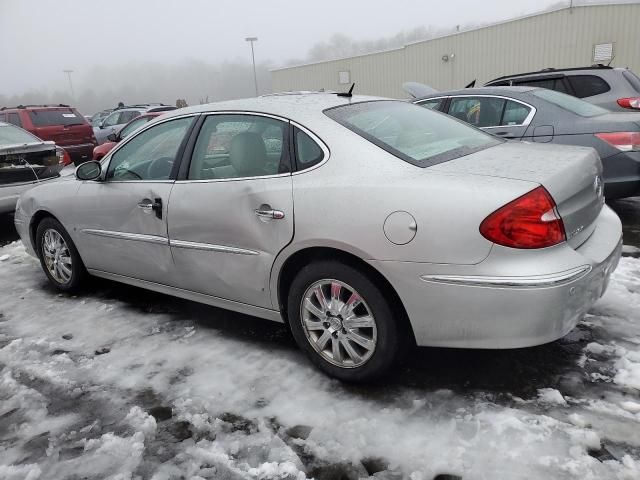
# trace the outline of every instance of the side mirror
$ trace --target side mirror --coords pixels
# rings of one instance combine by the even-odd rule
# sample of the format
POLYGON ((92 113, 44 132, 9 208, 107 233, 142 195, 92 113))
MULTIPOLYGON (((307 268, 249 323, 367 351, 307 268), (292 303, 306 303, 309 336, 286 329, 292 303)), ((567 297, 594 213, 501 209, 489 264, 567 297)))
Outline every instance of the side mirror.
POLYGON ((105 127, 104 122, 100 122, 98 125, 98 126, 100 129, 104 129, 105 127))
POLYGON ((95 180, 99 178, 101 174, 101 166, 100 162, 96 161, 88 161, 78 166, 75 173, 78 180, 87 180, 85 181, 95 180))
POLYGON ((112 133, 107 136, 107 139, 112 142, 118 142, 117 134, 116 133, 112 133))

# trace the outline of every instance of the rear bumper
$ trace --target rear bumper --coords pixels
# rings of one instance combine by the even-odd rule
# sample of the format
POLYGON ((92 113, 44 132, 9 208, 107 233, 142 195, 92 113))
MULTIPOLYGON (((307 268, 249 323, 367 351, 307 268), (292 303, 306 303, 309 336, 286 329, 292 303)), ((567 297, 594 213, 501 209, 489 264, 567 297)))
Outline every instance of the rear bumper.
POLYGON ((66 146, 62 146, 67 152, 76 166, 92 159, 93 151, 95 144, 91 143, 86 144, 66 146))
POLYGON ((566 244, 536 252, 525 252, 496 247, 485 261, 475 266, 437 266, 405 262, 372 262, 394 285, 407 311, 418 345, 429 346, 475 348, 517 348, 543 344, 557 339, 568 333, 604 292, 621 255, 622 235, 620 219, 605 205, 598 219, 595 231, 585 243, 575 250, 566 244), (556 270, 543 273, 544 268, 556 270))

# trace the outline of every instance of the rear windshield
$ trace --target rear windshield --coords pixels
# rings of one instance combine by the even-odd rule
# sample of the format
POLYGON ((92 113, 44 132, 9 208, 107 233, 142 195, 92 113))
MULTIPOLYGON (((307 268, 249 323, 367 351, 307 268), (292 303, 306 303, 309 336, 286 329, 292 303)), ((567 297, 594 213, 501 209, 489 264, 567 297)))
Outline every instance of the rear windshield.
POLYGON ((341 106, 325 110, 325 114, 339 123, 388 152, 410 163, 420 167, 426 167, 451 160, 499 144, 501 140, 446 115, 409 103, 397 101, 370 101, 341 106))
POLYGON ((28 143, 41 142, 41 140, 22 129, 11 125, 0 125, 0 145, 4 145, 21 144, 28 143))
POLYGON ((72 109, 61 109, 51 110, 30 110, 29 114, 34 127, 59 126, 81 125, 87 123, 85 118, 76 111, 72 109))
POLYGON ((552 90, 540 89, 531 92, 532 94, 561 108, 583 117, 591 117, 608 113, 610 112, 600 107, 566 94, 552 90))

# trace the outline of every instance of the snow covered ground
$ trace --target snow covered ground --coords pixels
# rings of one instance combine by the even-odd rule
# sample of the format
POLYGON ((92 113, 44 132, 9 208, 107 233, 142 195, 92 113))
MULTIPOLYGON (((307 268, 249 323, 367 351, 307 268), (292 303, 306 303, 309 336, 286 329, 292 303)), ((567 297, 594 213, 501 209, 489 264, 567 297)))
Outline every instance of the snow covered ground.
POLYGON ((104 281, 94 281, 81 296, 56 294, 47 284, 37 262, 26 255, 19 241, 0 248, 0 479, 291 479, 354 479, 358 478, 403 479, 640 479, 640 258, 624 257, 605 296, 579 326, 563 340, 532 349, 481 352, 422 348, 408 368, 383 384, 357 387, 343 385, 315 371, 295 347, 283 326, 104 281))

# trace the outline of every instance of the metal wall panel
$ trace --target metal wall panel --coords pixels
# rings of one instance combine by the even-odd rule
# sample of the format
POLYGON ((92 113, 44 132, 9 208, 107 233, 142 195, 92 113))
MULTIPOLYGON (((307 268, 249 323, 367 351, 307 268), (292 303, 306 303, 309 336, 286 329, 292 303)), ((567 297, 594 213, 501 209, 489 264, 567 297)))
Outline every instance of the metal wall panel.
POLYGON ((356 83, 356 93, 401 98, 407 97, 400 87, 404 81, 418 81, 442 90, 463 87, 475 78, 478 85, 502 75, 531 71, 551 67, 581 67, 593 64, 593 45, 612 42, 615 57, 611 65, 628 67, 640 74, 640 3, 584 6, 569 8, 538 14, 426 41, 407 45, 402 48, 343 59, 272 70, 273 91, 317 90, 321 89, 342 91, 349 87, 339 83, 339 71, 349 71, 351 81, 356 83), (442 60, 445 54, 449 61, 442 60))

